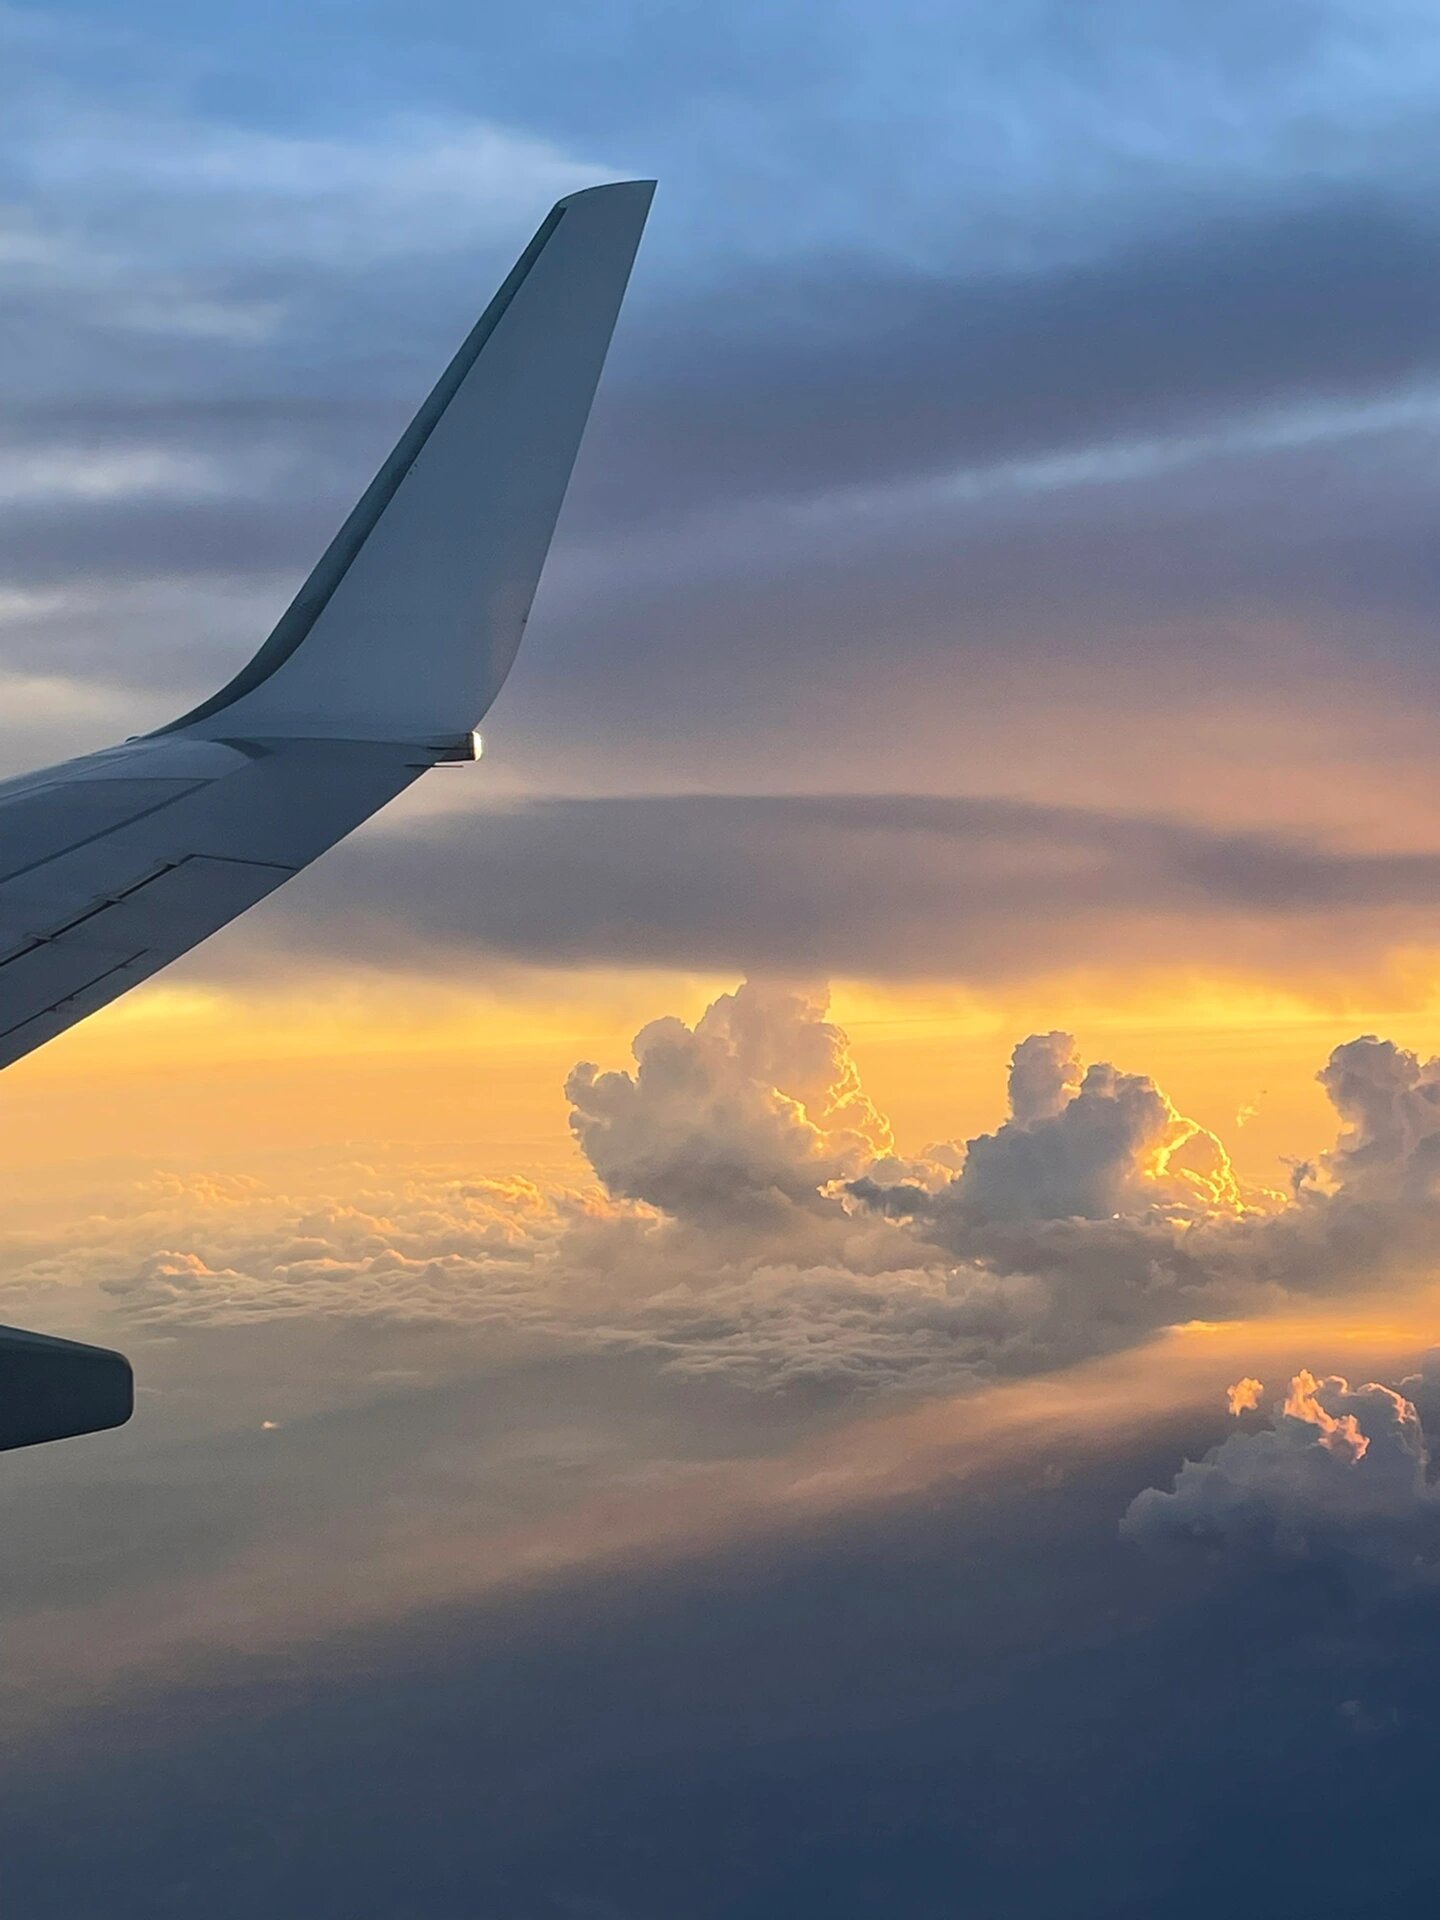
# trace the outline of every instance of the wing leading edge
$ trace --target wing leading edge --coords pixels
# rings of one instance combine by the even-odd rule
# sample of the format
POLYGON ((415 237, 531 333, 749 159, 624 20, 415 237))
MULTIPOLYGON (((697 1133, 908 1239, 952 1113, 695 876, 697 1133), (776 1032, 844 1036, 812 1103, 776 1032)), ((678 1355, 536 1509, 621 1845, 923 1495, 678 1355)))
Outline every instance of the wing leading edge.
MULTIPOLYGON (((554 208, 267 641, 222 691, 156 734, 0 785, 0 1068, 12 1063, 152 975, 271 892, 443 759, 469 757, 469 741, 513 664, 572 469, 653 194, 653 182, 629 182, 573 194, 554 208)), ((30 1400, 63 1410, 12 1425, 40 1439, 117 1423, 116 1356, 0 1329, 0 1412, 23 1363, 30 1400), (91 1425, 81 1424, 65 1383, 105 1380, 108 1397, 91 1425)), ((29 1444, 0 1419, 0 1447, 29 1444)))

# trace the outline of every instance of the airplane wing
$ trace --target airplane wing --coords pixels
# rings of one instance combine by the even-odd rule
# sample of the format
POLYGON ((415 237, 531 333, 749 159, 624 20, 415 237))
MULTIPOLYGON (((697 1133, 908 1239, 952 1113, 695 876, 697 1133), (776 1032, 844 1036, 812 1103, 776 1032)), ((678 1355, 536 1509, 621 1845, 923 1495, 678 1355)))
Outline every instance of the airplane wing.
MULTIPOLYGON (((514 663, 653 194, 653 182, 628 182, 575 193, 553 209, 267 641, 220 692, 157 733, 0 785, 0 1068, 19 1059, 162 968, 255 904, 441 761, 475 757, 474 731, 514 663)), ((3 1409, 18 1367, 63 1366, 65 1344, 0 1330, 0 1449, 13 1444, 3 1409)), ((24 1431, 35 1439, 80 1431, 72 1407, 55 1433, 24 1431)), ((98 1425, 114 1425, 114 1394, 97 1399, 98 1425)))

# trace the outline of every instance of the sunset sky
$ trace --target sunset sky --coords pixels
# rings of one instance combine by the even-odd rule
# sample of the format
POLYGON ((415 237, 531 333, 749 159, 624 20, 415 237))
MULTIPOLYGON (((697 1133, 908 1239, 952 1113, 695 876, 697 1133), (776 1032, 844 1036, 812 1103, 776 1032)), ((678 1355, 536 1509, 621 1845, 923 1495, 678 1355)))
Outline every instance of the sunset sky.
POLYGON ((0 775, 67 758, 172 719, 253 652, 553 199, 604 178, 657 177, 655 209, 526 642, 472 767, 448 767, 199 953, 4 1073, 0 1320, 123 1347, 138 1375, 130 1427, 0 1461, 0 1860, 15 1915, 587 1920, 1114 1920, 1433 1907, 1440 1511, 1425 1434, 1440 1431, 1440 582, 1440 13, 1409 0, 845 0, 457 3, 0 6, 0 775))

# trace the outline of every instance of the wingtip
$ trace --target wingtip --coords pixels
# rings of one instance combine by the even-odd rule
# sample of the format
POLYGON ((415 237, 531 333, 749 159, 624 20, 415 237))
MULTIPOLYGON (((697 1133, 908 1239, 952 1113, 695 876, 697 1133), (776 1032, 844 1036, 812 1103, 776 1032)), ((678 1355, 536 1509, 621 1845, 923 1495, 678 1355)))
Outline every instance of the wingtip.
POLYGON ((653 179, 635 179, 602 183, 573 192, 555 203, 558 210, 598 196, 632 198, 648 205, 656 189, 657 181, 653 179))

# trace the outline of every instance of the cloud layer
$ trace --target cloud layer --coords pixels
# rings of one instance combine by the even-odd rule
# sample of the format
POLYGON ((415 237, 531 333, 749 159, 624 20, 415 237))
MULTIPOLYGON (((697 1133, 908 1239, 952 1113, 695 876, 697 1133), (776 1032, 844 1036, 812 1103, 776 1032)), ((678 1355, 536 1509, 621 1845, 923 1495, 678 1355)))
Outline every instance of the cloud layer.
POLYGON ((1396 949, 1440 940, 1440 855, 1354 852, 1309 835, 1235 831, 1124 811, 918 795, 830 793, 764 796, 678 794, 521 802, 415 820, 341 848, 191 965, 205 971, 274 970, 277 952, 334 966, 360 954, 368 966, 465 972, 478 964, 617 965, 977 981, 1027 980, 1058 968, 1238 973, 1335 986, 1365 967, 1381 970, 1396 949), (1064 922, 1063 948, 1051 935, 1064 922))
POLYGON ((650 1022, 637 1037, 631 1071, 579 1065, 569 1079, 573 1129, 597 1184, 573 1191, 468 1176, 337 1172, 327 1190, 287 1196, 252 1182, 161 1183, 114 1212, 9 1240, 10 1295, 33 1314, 100 1293, 117 1332, 328 1319, 467 1330, 499 1351, 627 1352, 692 1377, 709 1374, 757 1389, 802 1388, 828 1394, 931 1391, 1048 1370, 1140 1341, 1167 1325, 1251 1313, 1286 1299, 1365 1290, 1426 1271, 1440 1218, 1432 1171, 1440 1110, 1429 1103, 1436 1067, 1374 1040, 1339 1048, 1324 1072, 1345 1122, 1334 1151, 1298 1174, 1290 1197, 1244 1188, 1215 1136, 1183 1117, 1149 1077, 1079 1060, 1065 1034, 1032 1035, 1014 1053, 1009 1116, 995 1131, 900 1158, 819 990, 747 982, 689 1027, 673 1017, 650 1022))

